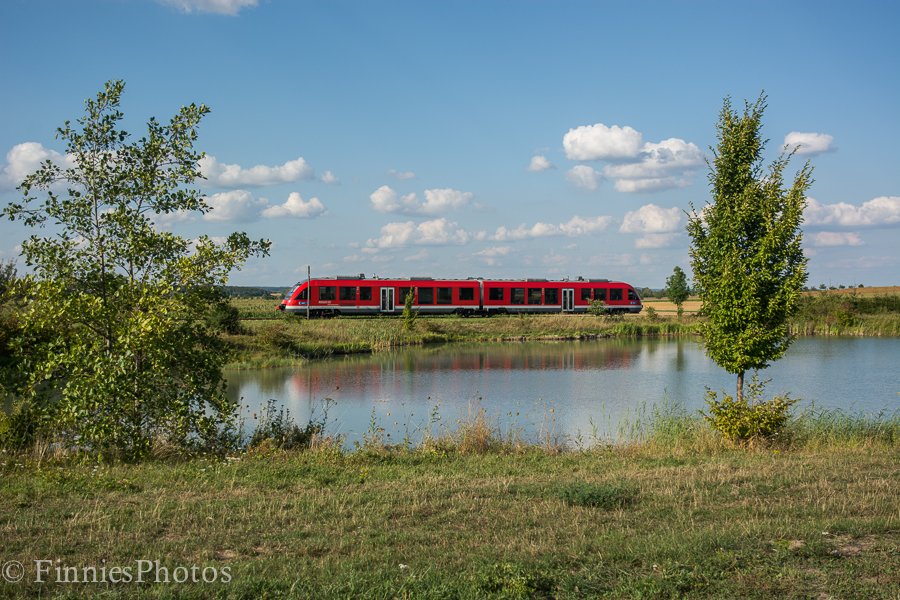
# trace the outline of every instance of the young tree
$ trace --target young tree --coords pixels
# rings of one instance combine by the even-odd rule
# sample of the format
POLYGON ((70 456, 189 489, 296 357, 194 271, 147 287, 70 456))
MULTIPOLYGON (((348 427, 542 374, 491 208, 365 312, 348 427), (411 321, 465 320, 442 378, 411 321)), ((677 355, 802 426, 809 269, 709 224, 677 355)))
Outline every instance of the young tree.
POLYGON ((688 284, 686 275, 680 267, 676 266, 673 271, 673 275, 666 279, 666 294, 670 301, 677 305, 678 313, 678 317, 681 318, 683 311, 683 304, 688 298, 690 294, 690 290, 688 284))
POLYGON ((145 455, 157 441, 188 447, 216 440, 223 426, 229 424, 235 409, 226 401, 221 370, 226 356, 217 337, 206 329, 202 321, 232 269, 239 268, 250 255, 267 255, 269 241, 251 242, 244 233, 234 233, 221 245, 204 236, 192 241, 154 228, 153 217, 181 211, 209 211, 200 191, 189 186, 202 177, 197 166, 202 155, 193 151, 199 121, 210 110, 204 106, 184 106, 166 126, 150 118, 147 135, 134 143, 118 126, 123 114, 118 110, 125 82, 109 81, 101 93, 86 102, 86 113, 76 130, 67 121, 56 136, 67 142, 67 154, 73 165, 67 169, 48 161, 20 185, 25 200, 6 206, 1 215, 33 227, 51 226, 49 236, 32 236, 21 245, 26 264, 33 267, 27 307, 20 316, 21 333, 15 350, 20 359, 14 392, 25 399, 55 431, 64 433, 84 451, 110 451, 133 458, 145 455), (43 203, 31 195, 41 191, 43 203))
POLYGON ((742 402, 744 374, 747 369, 760 369, 783 356, 793 339, 788 333, 786 321, 796 308, 800 290, 807 279, 807 261, 802 252, 800 226, 806 201, 805 193, 812 183, 809 162, 798 172, 791 187, 785 190, 783 174, 791 155, 782 153, 764 173, 761 156, 766 143, 761 137, 761 120, 767 96, 761 95, 753 106, 746 102, 743 116, 732 110, 730 99, 726 98, 717 124, 718 140, 709 177, 714 200, 699 212, 692 209, 687 227, 693 242, 690 250, 695 288, 703 303, 703 311, 710 318, 702 327, 707 354, 729 373, 737 374, 737 400, 742 402))

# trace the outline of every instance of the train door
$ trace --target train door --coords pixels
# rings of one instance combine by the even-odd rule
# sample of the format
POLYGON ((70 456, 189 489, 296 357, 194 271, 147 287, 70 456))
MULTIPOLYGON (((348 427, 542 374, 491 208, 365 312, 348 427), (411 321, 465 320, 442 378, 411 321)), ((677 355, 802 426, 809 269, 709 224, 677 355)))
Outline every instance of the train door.
POLYGON ((562 312, 574 312, 574 301, 575 289, 562 289, 562 312))
POLYGON ((381 304, 380 306, 381 312, 394 312, 394 287, 380 287, 381 299, 381 304))

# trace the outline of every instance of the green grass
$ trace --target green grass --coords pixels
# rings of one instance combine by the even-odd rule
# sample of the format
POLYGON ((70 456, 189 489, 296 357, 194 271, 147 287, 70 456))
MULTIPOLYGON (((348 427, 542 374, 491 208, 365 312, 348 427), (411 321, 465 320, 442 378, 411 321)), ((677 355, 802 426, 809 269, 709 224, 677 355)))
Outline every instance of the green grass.
POLYGON ((282 452, 267 444, 228 459, 168 457, 139 464, 108 464, 55 455, 48 449, 1 459, 0 511, 3 561, 19 560, 29 566, 25 583, 0 583, 0 597, 65 598, 493 598, 896 598, 900 593, 899 416, 853 416, 812 408, 796 416, 781 439, 736 447, 713 435, 697 416, 665 403, 641 410, 624 430, 630 437, 619 443, 552 445, 523 442, 517 434, 504 432, 477 406, 453 428, 436 428, 416 447, 385 447, 373 430, 364 445, 352 452, 321 439, 311 450, 282 452), (34 583, 33 560, 52 560, 51 567, 134 566, 137 560, 159 560, 162 567, 229 570, 229 583, 34 583))

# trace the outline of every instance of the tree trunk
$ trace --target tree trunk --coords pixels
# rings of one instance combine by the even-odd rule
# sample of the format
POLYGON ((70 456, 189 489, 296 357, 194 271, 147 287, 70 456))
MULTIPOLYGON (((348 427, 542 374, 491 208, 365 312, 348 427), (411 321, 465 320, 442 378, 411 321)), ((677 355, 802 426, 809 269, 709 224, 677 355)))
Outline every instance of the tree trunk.
POLYGON ((745 371, 740 371, 737 375, 737 381, 736 400, 740 403, 743 399, 743 395, 744 377, 745 371))

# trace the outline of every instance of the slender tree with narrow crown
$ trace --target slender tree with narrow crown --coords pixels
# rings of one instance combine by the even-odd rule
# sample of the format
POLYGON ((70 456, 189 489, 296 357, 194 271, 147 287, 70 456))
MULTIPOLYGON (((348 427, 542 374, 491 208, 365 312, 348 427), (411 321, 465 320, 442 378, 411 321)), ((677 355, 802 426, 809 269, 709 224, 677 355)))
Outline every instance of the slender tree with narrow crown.
POLYGON ((223 426, 227 426, 235 408, 226 400, 221 369, 226 357, 219 339, 205 327, 202 321, 232 269, 239 268, 249 256, 268 254, 269 241, 251 242, 244 233, 234 233, 221 245, 203 235, 192 241, 155 228, 153 218, 171 213, 210 210, 193 182, 202 177, 197 163, 203 154, 193 151, 199 122, 210 110, 204 106, 184 106, 166 125, 150 119, 146 136, 134 142, 118 127, 123 115, 119 108, 124 82, 111 80, 95 98, 86 101, 86 113, 75 128, 67 121, 56 136, 66 141, 72 167, 46 162, 19 187, 25 193, 22 203, 10 203, 0 215, 36 228, 50 227, 48 235, 35 235, 22 243, 22 254, 33 271, 28 288, 30 301, 20 315, 21 333, 15 343, 18 373, 9 391, 27 401, 46 426, 87 452, 110 452, 132 458, 142 457, 158 442, 184 448, 215 441, 223 426))
POLYGON ((666 279, 666 296, 677 306, 679 319, 683 311, 683 303, 688 299, 690 292, 686 275, 680 267, 676 266, 673 271, 673 275, 666 279))
POLYGON ((745 370, 766 368, 769 363, 782 357, 793 340, 787 329, 787 319, 796 309, 800 291, 807 279, 807 260, 803 254, 801 226, 807 191, 812 183, 809 162, 795 175, 792 187, 785 189, 783 173, 792 154, 783 153, 764 171, 762 155, 766 141, 761 138, 761 120, 766 104, 765 93, 753 104, 746 102, 743 116, 732 110, 730 98, 725 98, 717 126, 717 144, 709 177, 713 198, 700 212, 691 207, 687 228, 692 240, 690 252, 694 283, 709 321, 701 325, 707 354, 728 372, 737 375, 737 401, 742 401, 745 370))

